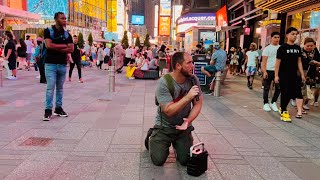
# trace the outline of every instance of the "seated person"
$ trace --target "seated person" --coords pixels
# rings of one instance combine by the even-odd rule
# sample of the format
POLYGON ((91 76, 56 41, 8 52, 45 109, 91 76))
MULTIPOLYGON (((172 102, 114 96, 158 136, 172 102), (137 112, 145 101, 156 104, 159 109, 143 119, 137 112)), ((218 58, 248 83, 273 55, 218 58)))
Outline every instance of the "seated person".
POLYGON ((83 55, 81 58, 81 64, 83 67, 88 66, 92 65, 91 64, 87 59, 86 55, 83 55))
POLYGON ((158 56, 156 57, 150 61, 149 68, 151 70, 158 70, 159 72, 159 64, 158 60, 159 62, 159 57, 158 56))
POLYGON ((198 78, 193 76, 192 71, 193 67, 192 58, 188 53, 178 52, 173 55, 172 60, 173 72, 167 75, 171 80, 171 86, 169 85, 167 78, 163 77, 159 80, 159 83, 156 89, 156 99, 159 105, 159 106, 155 120, 155 125, 148 142, 149 153, 152 163, 157 166, 162 166, 166 161, 169 155, 169 147, 172 145, 176 153, 177 160, 181 165, 185 166, 189 158, 189 154, 190 148, 193 144, 192 132, 194 129, 192 123, 200 113, 203 100, 198 78), (200 98, 197 100, 196 95, 200 98))
POLYGON ((136 55, 132 55, 132 57, 128 63, 126 69, 126 77, 130 78, 128 79, 133 79, 133 74, 136 69, 136 65, 135 58, 136 60, 136 55))
MULTIPOLYGON (((213 78, 215 73, 219 71, 223 71, 226 64, 226 62, 227 56, 225 51, 221 49, 220 50, 220 46, 218 42, 215 42, 214 45, 214 51, 211 58, 210 65, 204 66, 201 68, 201 72, 207 76, 208 78, 209 76, 209 83, 211 83, 212 79, 213 78)), ((212 93, 214 86, 215 85, 211 84, 210 89, 208 93, 212 93)))

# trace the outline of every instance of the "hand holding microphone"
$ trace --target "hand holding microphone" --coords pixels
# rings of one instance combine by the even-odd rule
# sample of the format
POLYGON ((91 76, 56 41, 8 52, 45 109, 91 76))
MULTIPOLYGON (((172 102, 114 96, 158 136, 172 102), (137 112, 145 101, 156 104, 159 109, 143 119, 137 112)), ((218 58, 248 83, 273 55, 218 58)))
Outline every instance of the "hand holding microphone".
POLYGON ((196 81, 194 75, 191 80, 192 82, 193 87, 189 90, 192 91, 190 90, 194 90, 194 93, 196 93, 195 97, 196 101, 199 101, 199 91, 200 93, 199 87, 196 83, 196 81))

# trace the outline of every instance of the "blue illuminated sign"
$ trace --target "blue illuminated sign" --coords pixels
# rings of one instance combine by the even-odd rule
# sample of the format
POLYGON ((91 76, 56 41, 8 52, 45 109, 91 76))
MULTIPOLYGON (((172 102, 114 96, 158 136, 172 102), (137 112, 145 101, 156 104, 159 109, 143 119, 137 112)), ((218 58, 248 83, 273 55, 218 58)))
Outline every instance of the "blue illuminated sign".
POLYGON ((40 0, 42 1, 36 0, 29 0, 27 1, 28 11, 34 13, 41 15, 41 18, 44 19, 53 20, 55 12, 61 12, 65 13, 66 17, 68 17, 68 0, 40 0))
POLYGON ((135 25, 144 25, 144 16, 138 15, 132 15, 132 24, 135 25))

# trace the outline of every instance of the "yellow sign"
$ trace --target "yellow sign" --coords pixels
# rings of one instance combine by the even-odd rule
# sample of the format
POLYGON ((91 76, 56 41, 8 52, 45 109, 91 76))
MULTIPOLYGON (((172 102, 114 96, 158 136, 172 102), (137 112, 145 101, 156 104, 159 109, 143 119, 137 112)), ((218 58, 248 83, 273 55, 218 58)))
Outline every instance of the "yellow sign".
POLYGON ((117 32, 117 0, 107 0, 107 31, 110 32, 117 32))
POLYGON ((268 21, 263 21, 263 26, 266 26, 272 24, 281 24, 281 20, 266 20, 268 21))
POLYGON ((106 5, 105 0, 83 0, 81 1, 77 1, 73 3, 74 10, 75 12, 79 12, 85 15, 99 19, 103 21, 107 20, 106 19, 106 5))

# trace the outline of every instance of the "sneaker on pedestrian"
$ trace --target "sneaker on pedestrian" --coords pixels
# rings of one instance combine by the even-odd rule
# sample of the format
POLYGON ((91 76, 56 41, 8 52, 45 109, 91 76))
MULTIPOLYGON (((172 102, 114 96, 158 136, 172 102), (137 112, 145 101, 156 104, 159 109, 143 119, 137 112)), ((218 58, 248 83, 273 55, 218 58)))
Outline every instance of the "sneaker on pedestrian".
POLYGON ((84 83, 83 79, 81 77, 78 82, 80 83, 84 83))
POLYGON ((278 112, 279 110, 277 106, 276 102, 274 102, 271 104, 271 108, 274 112, 278 112))
POLYGON ((296 101, 295 100, 291 100, 291 105, 294 107, 296 107, 296 101))
POLYGON ((271 111, 270 107, 268 103, 266 103, 265 105, 264 103, 263 110, 269 112, 271 111))
POLYGON ((135 77, 129 77, 130 81, 131 80, 135 79, 135 77))
POLYGON ((11 76, 7 78, 10 80, 16 80, 18 78, 14 76, 11 76))
POLYGON ((310 110, 310 109, 307 105, 303 105, 303 109, 306 110, 310 110))
POLYGON ((56 108, 54 112, 54 115, 62 117, 68 117, 68 114, 65 112, 64 111, 62 108, 56 108))
POLYGON ((45 112, 43 119, 43 121, 50 121, 51 119, 52 114, 52 110, 46 109, 45 112))
POLYGON ((317 107, 319 107, 319 103, 318 102, 314 102, 314 106, 317 107))
POLYGON ((280 119, 285 122, 291 122, 291 118, 289 112, 287 111, 283 111, 281 114, 281 115, 280 119))

